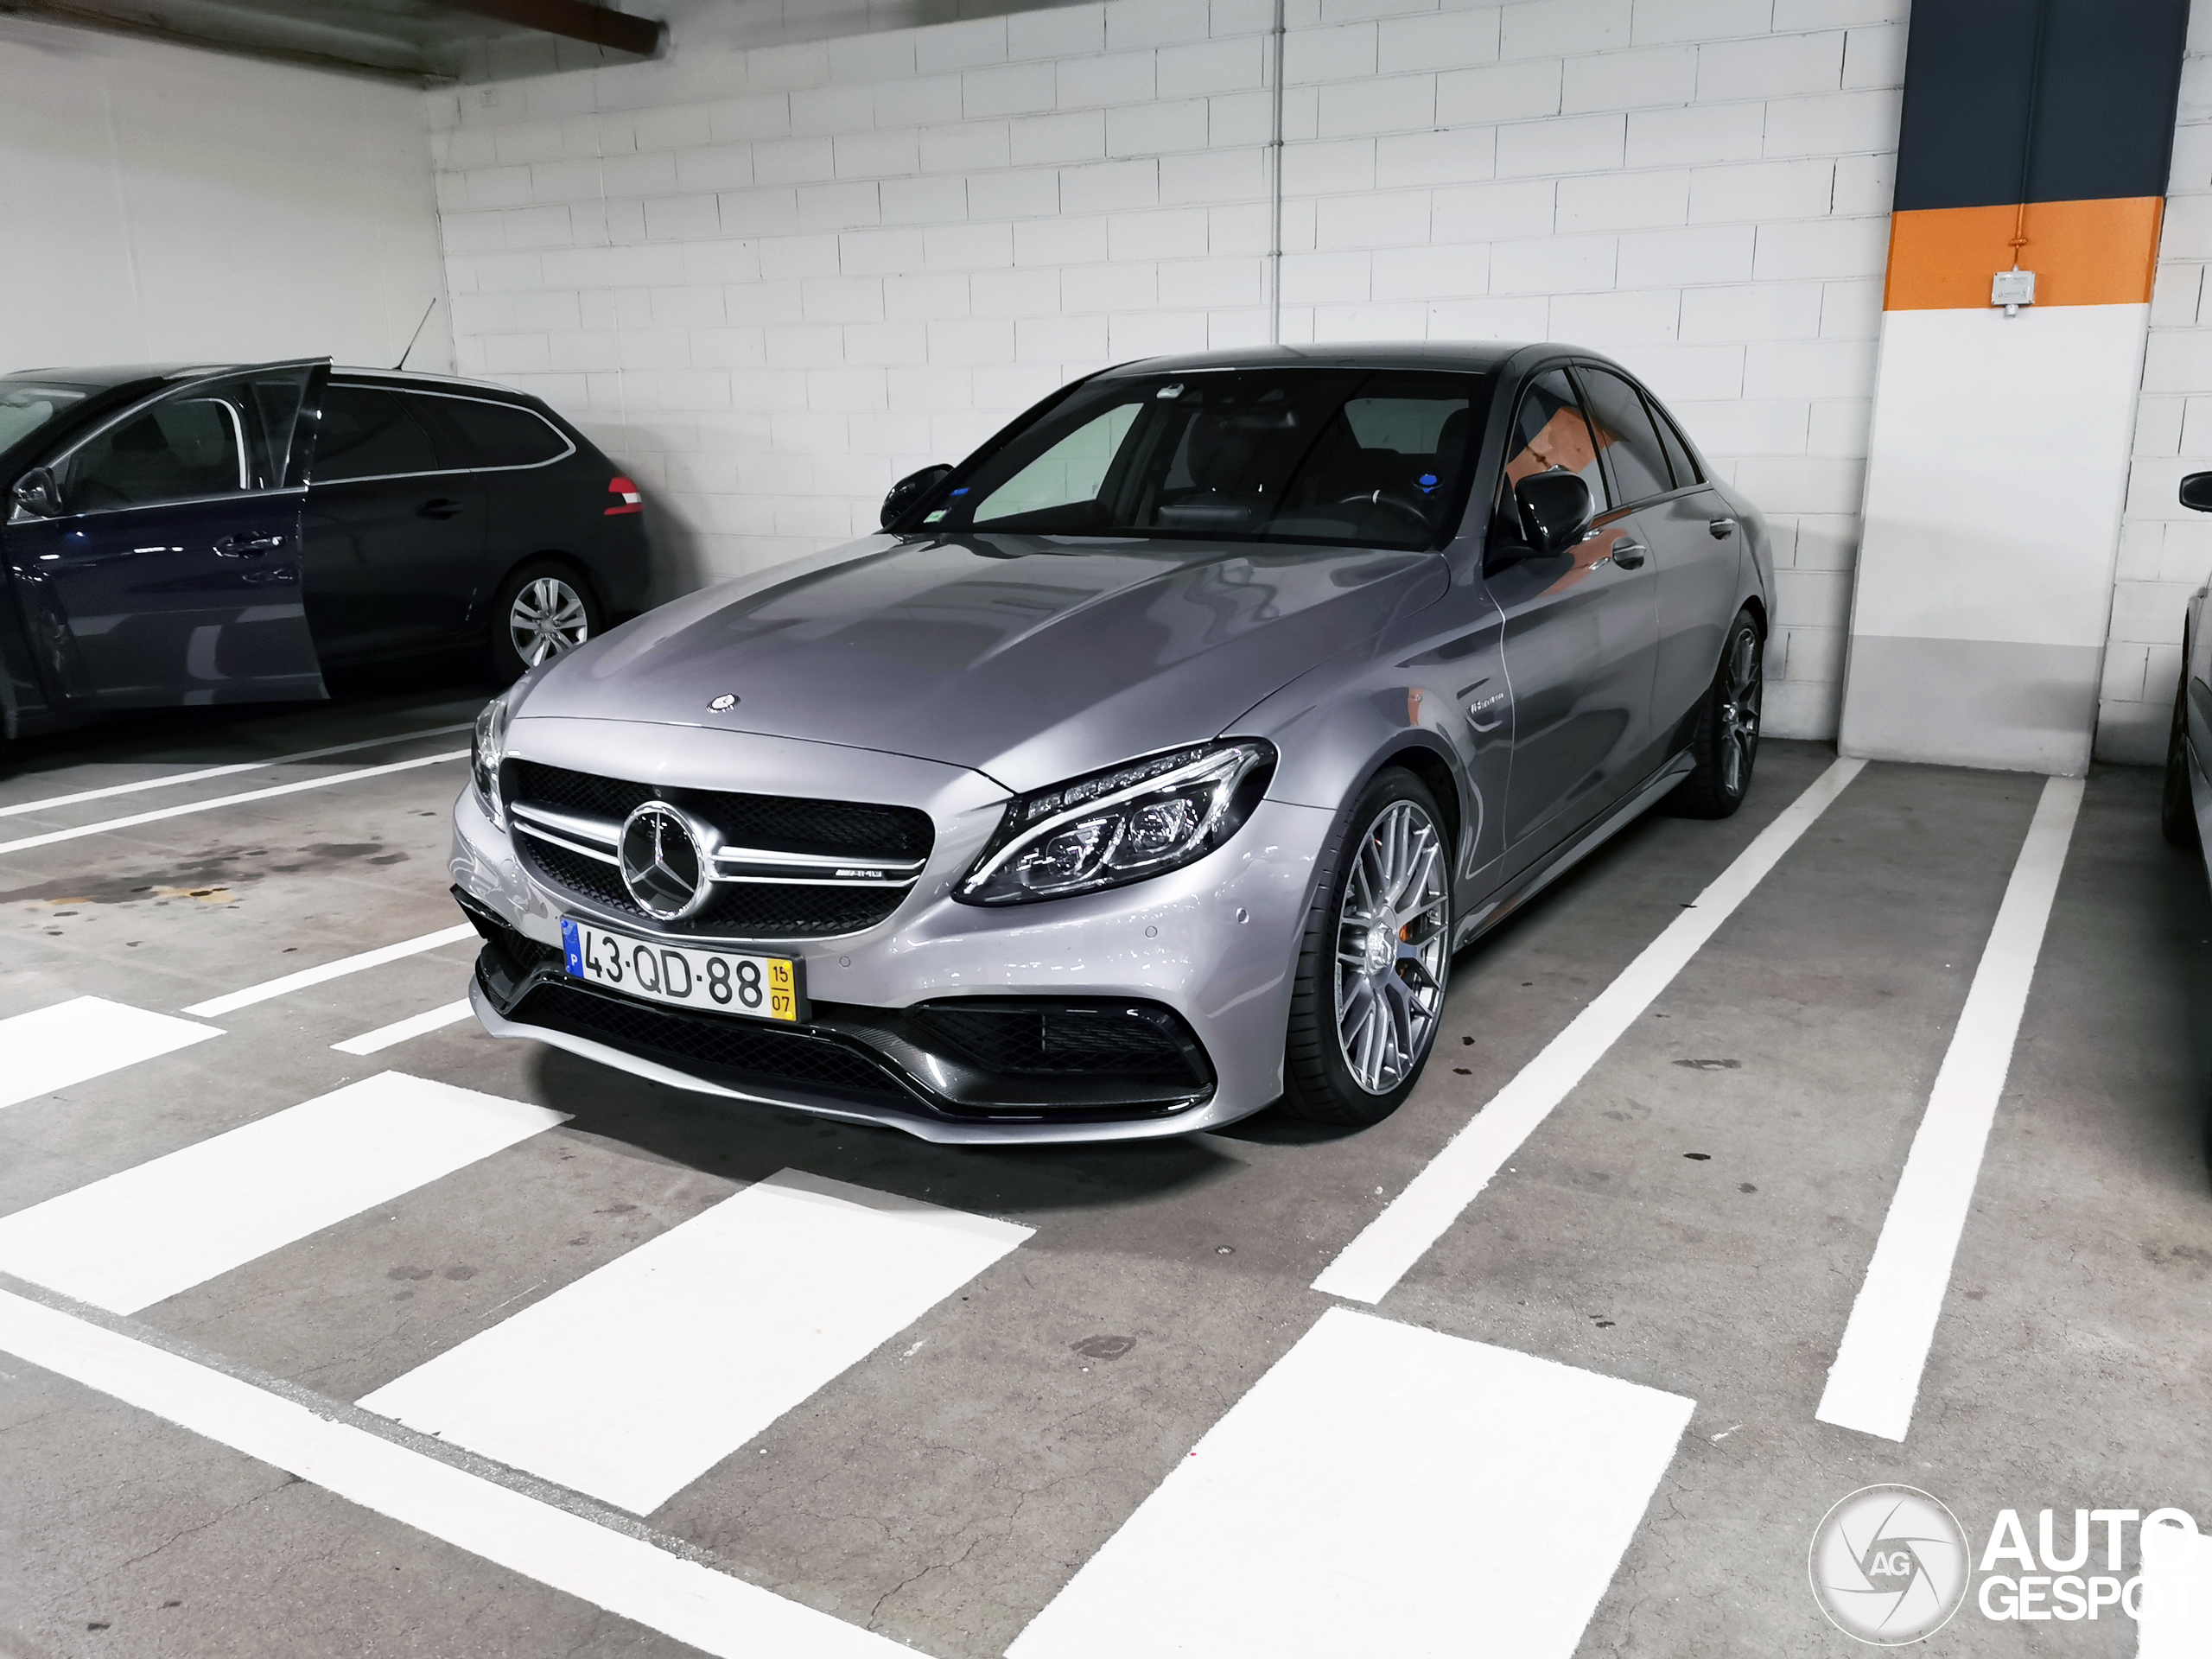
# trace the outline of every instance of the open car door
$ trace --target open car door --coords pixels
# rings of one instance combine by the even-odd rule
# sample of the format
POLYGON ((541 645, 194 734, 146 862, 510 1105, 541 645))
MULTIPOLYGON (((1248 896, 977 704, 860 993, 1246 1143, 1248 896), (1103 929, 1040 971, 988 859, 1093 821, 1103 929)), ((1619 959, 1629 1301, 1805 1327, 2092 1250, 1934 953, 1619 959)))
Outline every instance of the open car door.
POLYGON ((300 542, 308 467, 327 359, 275 363, 184 378, 111 418, 18 481, 9 507, 4 545, 45 663, 70 705, 106 709, 322 697, 327 695, 302 603, 300 542))

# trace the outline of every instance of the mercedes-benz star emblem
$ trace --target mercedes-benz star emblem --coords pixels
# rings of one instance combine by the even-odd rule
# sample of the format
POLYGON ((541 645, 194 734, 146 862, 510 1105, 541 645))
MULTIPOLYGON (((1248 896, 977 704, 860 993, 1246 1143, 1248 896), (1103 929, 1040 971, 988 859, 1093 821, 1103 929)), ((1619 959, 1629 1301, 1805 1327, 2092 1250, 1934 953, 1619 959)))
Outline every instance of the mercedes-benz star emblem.
POLYGON ((680 919, 696 912, 709 892, 701 849, 684 815, 664 801, 648 800, 633 810, 625 822, 617 844, 620 869, 626 890, 647 915, 664 921, 680 919))
POLYGON ((734 707, 740 700, 735 694, 725 693, 712 698, 708 706, 712 712, 725 712, 734 707))

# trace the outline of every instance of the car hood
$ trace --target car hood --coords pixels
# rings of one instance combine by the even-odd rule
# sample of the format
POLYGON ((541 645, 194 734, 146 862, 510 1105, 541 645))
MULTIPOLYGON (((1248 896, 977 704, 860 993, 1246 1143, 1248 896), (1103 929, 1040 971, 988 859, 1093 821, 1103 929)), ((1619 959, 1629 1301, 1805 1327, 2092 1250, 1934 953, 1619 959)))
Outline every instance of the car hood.
POLYGON ((1446 563, 1435 554, 1240 543, 974 535, 929 541, 878 537, 678 600, 580 648, 539 676, 525 695, 530 716, 620 719, 743 731, 888 752, 974 768, 1020 791, 1148 752, 1211 738, 1289 678, 1379 632, 1394 613, 1432 601, 1446 588, 1446 563))

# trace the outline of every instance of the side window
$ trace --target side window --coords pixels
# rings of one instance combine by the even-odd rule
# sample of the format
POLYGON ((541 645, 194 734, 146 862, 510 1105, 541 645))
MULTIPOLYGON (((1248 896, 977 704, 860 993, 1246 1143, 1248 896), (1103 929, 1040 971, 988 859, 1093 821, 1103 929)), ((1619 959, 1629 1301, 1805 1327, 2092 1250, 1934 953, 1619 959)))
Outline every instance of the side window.
POLYGON ((1577 371, 1585 388, 1599 446, 1606 456, 1620 494, 1617 505, 1625 505, 1664 493, 1673 487, 1669 466, 1639 391, 1624 378, 1602 369, 1585 367, 1577 371))
POLYGON ((1601 512, 1609 499, 1598 460, 1597 446, 1572 384, 1563 371, 1551 369, 1537 376, 1523 389, 1507 442, 1507 452, 1502 477, 1500 509, 1512 524, 1518 521, 1510 499, 1511 487, 1525 477, 1557 467, 1583 477, 1601 512))
POLYGON ((314 477, 319 483, 435 471, 441 464, 430 437, 407 409, 401 397, 388 391, 334 384, 325 392, 315 455, 314 477))
POLYGON ((53 467, 65 512, 86 512, 280 488, 286 483, 296 418, 308 372, 303 365, 251 372, 187 386, 133 410, 63 456, 53 467))
POLYGON ((488 468, 534 466, 555 460, 569 451, 569 442, 545 420, 525 408, 460 397, 441 396, 432 400, 437 411, 464 443, 465 466, 488 468))
POLYGON ((1669 415, 1655 401, 1647 397, 1647 403, 1673 473, 1675 487, 1681 488, 1705 481, 1686 443, 1669 415))
POLYGON ((1054 508, 1077 507, 1095 501, 1138 413, 1141 405, 1133 402, 1119 404, 1079 427, 1028 464, 977 505, 971 521, 976 527, 1054 508))

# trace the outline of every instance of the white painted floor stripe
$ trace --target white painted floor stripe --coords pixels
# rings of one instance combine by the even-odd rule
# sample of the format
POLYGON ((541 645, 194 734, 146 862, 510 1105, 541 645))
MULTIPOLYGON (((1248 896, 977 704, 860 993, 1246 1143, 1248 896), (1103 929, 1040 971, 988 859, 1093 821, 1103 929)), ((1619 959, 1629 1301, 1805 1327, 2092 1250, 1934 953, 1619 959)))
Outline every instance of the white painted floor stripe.
POLYGON ((212 1018, 337 978, 477 936, 474 927, 465 923, 306 969, 197 1003, 182 1011, 189 1014, 212 1018))
POLYGON ((1897 1441, 1904 1440, 1967 1218, 2085 785, 2080 779, 2051 778, 2044 787, 1897 1185, 1816 1413, 1817 1420, 1897 1441))
POLYGON ((302 1404, 24 1299, 0 1292, 0 1350, 162 1418, 515 1573, 724 1659, 912 1659, 912 1650, 824 1613, 346 1424, 322 1418, 302 1404))
POLYGON ((131 793, 200 782, 231 775, 419 739, 447 735, 470 729, 470 721, 360 741, 252 761, 230 764, 151 778, 28 802, 0 805, 0 817, 22 815, 131 793))
POLYGON ((163 820, 394 773, 423 766, 467 759, 469 752, 465 749, 426 756, 251 791, 19 838, 0 843, 0 855, 163 820))
POLYGON ((0 1020, 0 1109, 32 1099, 222 1034, 221 1029, 92 996, 82 996, 47 1007, 0 1020))
POLYGON ((1008 1659, 1344 1659, 1358 1654, 1426 1659, 1494 1654, 1516 1659, 1571 1659, 1670 1460, 1694 1402, 1675 1395, 1344 1309, 1333 1308, 1221 1419, 1008 1649, 1008 1659))
POLYGON ((568 1115, 397 1072, 384 1072, 0 1218, 0 1270, 116 1313, 130 1313, 451 1173, 566 1120, 568 1115))
POLYGON ((1861 760, 1838 760, 1750 843, 1723 873, 1471 1121, 1314 1281, 1314 1289, 1353 1300, 1377 1303, 1435 1243, 1535 1130, 1645 1010, 1863 767, 1861 760))
POLYGON ((363 1057, 470 1018, 473 1013, 471 1003, 465 998, 367 1032, 353 1039, 331 1045, 335 1051, 363 1057))
POLYGON ((633 1512, 648 1513, 1031 1236, 1029 1229, 787 1170, 749 1187, 361 1399, 362 1407, 633 1512))

